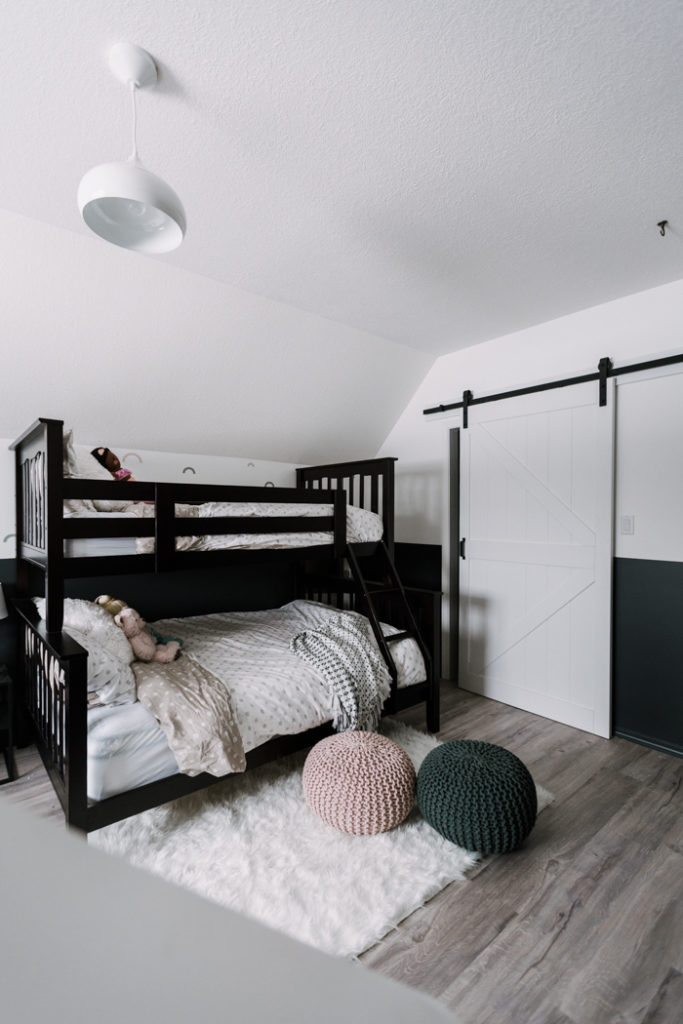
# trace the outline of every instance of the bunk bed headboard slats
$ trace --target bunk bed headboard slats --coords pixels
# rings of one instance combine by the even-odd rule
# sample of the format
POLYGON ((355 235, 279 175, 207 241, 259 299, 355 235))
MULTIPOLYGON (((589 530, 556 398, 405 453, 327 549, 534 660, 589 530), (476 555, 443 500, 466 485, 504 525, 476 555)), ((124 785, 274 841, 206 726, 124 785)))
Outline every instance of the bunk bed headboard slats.
POLYGON ((383 521, 384 537, 389 553, 393 556, 394 538, 394 464, 397 460, 391 457, 386 457, 360 462, 348 462, 310 467, 301 467, 296 470, 297 487, 304 487, 310 489, 325 488, 345 491, 349 502, 380 515, 383 521), (368 480, 370 493, 368 502, 366 488, 368 480))
POLYGON ((49 632, 60 632, 63 622, 63 515, 62 511, 63 489, 63 420, 39 419, 10 446, 15 452, 16 466, 16 528, 17 584, 20 593, 26 595, 27 575, 25 562, 38 565, 45 571, 45 595, 47 599, 47 627, 49 632))

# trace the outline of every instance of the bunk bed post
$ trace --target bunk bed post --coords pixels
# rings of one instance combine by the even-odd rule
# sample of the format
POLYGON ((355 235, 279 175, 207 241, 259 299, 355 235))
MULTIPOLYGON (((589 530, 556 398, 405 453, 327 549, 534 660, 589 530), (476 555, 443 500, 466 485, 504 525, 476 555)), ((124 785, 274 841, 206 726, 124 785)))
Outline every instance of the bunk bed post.
POLYGON ((346 547, 346 493, 343 488, 337 488, 334 492, 334 555, 336 559, 342 559, 345 553, 346 547))
POLYGON ((15 551, 16 581, 17 595, 21 597, 28 596, 29 579, 28 566, 22 557, 26 518, 24 476, 21 457, 21 449, 17 444, 10 446, 14 448, 15 458, 15 551))
POLYGON ((66 819, 69 826, 84 832, 87 832, 87 654, 70 660, 68 668, 69 676, 65 702, 66 761, 65 770, 66 802, 66 819))
POLYGON ((40 418, 9 447, 15 451, 17 584, 19 593, 25 595, 28 588, 28 562, 40 567, 45 580, 46 616, 47 629, 51 632, 60 632, 63 620, 64 563, 63 544, 63 421, 40 418))
POLYGON ((46 464, 43 514, 45 522, 45 551, 46 555, 45 570, 46 625, 47 632, 61 632, 63 625, 64 579, 63 496, 63 423, 59 421, 48 420, 44 421, 45 433, 46 464))
POLYGON ((155 486, 155 571, 160 572, 171 568, 175 558, 175 504, 172 498, 172 486, 158 483, 155 486))
POLYGON ((386 458, 385 467, 382 477, 382 510, 384 525, 384 539, 389 556, 393 562, 394 554, 394 517, 395 483, 394 458, 386 458), (389 516, 386 510, 392 510, 389 516))

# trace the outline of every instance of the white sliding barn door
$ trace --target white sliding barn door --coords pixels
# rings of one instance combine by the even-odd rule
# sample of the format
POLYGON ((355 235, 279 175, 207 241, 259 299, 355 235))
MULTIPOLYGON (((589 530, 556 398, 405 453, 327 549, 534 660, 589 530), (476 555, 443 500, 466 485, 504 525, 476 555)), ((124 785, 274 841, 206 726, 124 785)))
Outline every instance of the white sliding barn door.
POLYGON ((608 407, 598 407, 598 383, 588 383, 473 407, 469 411, 469 427, 461 430, 461 537, 465 538, 464 558, 460 563, 460 651, 459 686, 540 715, 604 736, 610 736, 611 654, 611 593, 614 421, 613 385, 608 388, 608 407))

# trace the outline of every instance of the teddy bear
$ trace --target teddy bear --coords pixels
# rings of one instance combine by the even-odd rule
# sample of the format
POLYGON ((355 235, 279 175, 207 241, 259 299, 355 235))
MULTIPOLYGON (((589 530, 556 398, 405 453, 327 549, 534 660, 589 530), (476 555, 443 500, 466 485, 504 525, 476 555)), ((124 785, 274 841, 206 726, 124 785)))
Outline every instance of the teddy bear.
POLYGON ((170 641, 165 644, 157 644, 154 638, 145 630, 146 622, 134 608, 125 607, 114 616, 114 622, 121 628, 128 639, 136 658, 141 661, 171 662, 180 655, 180 646, 177 641, 170 641))

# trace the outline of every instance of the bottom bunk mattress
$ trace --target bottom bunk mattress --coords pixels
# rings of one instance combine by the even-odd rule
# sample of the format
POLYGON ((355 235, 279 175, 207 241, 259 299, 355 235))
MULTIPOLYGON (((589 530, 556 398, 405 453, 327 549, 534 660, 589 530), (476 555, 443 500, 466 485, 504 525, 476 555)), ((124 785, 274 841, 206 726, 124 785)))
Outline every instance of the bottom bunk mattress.
MULTIPOLYGON (((161 620, 151 624, 158 633, 183 640, 183 658, 190 658, 225 684, 230 696, 233 714, 246 752, 279 735, 298 734, 334 719, 334 695, 324 676, 290 649, 293 638, 305 631, 319 629, 340 615, 337 609, 315 602, 298 600, 278 609, 251 612, 225 613, 161 620)), ((139 702, 120 705, 95 707, 88 711, 88 799, 95 802, 178 772, 178 762, 157 719, 139 702)), ((408 638, 391 645, 401 688, 425 681, 425 666, 416 641, 408 638)), ((384 625, 385 635, 398 631, 392 626, 384 625)))

